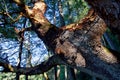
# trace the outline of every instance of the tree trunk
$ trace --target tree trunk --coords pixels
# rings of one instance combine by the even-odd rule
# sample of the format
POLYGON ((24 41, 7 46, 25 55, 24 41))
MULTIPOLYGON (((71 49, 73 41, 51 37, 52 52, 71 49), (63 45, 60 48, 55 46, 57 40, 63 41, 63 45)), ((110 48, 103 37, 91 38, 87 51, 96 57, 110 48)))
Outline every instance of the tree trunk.
POLYGON ((74 68, 67 67, 67 80, 76 80, 74 69, 74 68))
POLYGON ((59 80, 57 78, 57 66, 54 67, 54 72, 55 80, 59 80))
POLYGON ((25 75, 25 80, 28 80, 28 75, 25 75))
POLYGON ((19 73, 16 73, 16 80, 20 80, 20 76, 19 73))
POLYGON ((45 80, 50 80, 47 74, 47 73, 42 74, 44 75, 45 80))

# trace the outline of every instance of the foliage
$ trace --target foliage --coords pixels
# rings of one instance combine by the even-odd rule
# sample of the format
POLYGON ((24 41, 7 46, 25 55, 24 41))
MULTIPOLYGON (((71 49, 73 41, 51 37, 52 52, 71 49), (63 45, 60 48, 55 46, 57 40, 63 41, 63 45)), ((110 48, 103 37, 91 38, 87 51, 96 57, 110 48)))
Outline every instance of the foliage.
POLYGON ((11 80, 15 79, 15 73, 0 73, 0 80, 11 80))
POLYGON ((87 14, 89 8, 87 4, 84 0, 66 0, 62 2, 63 14, 64 20, 67 21, 66 24, 72 23, 77 21, 82 18, 87 14))
POLYGON ((65 26, 61 24, 64 24, 65 21, 65 25, 69 24, 75 22, 84 17, 87 13, 89 8, 87 4, 84 0, 45 0, 46 4, 48 5, 47 10, 45 15, 52 24, 54 24, 59 27, 63 26, 65 26))
MULTIPOLYGON (((15 80, 16 74, 14 73, 0 73, 0 80, 15 80)), ((45 80, 42 74, 40 75, 34 75, 28 76, 28 80, 45 80)), ((20 80, 25 80, 25 75, 20 75, 20 80)))
MULTIPOLYGON (((119 36, 115 34, 108 28, 106 32, 108 34, 109 38, 111 41, 113 47, 115 47, 115 51, 120 52, 120 43, 119 36)), ((108 46, 106 47, 111 48, 109 44, 106 45, 108 46)), ((107 41, 106 43, 108 43, 107 41)))
POLYGON ((13 39, 17 39, 17 36, 15 32, 13 27, 9 27, 8 29, 8 27, 6 28, 0 27, 0 34, 1 32, 4 36, 4 37, 13 39))

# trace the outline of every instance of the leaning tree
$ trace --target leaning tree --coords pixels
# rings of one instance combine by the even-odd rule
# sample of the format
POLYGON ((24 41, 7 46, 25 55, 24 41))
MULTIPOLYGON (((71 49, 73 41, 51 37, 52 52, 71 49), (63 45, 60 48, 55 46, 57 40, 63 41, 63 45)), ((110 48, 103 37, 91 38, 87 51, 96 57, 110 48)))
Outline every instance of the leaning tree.
POLYGON ((39 1, 35 3, 33 8, 32 9, 28 6, 21 0, 12 0, 11 3, 15 3, 21 8, 22 12, 20 12, 20 15, 25 17, 29 19, 32 25, 28 28, 24 28, 20 31, 15 28, 16 33, 18 34, 22 42, 24 40, 23 33, 26 31, 32 30, 33 31, 37 34, 39 38, 41 38, 47 47, 53 54, 49 59, 34 67, 28 68, 24 68, 10 65, 1 59, 0 61, 0 65, 4 66, 5 70, 19 73, 20 74, 24 74, 28 75, 39 74, 43 73, 47 71, 53 67, 57 65, 65 65, 69 66, 73 68, 79 69, 83 72, 90 74, 90 75, 98 77, 102 79, 115 80, 120 80, 120 70, 119 59, 119 55, 118 53, 114 51, 110 52, 107 48, 103 46, 101 40, 102 37, 108 26, 115 34, 120 35, 120 29, 119 25, 120 19, 120 1, 118 0, 84 0, 89 4, 90 8, 90 9, 87 15, 82 19, 74 23, 59 28, 49 22, 44 15, 45 14, 47 5, 43 2, 45 1, 39 1))

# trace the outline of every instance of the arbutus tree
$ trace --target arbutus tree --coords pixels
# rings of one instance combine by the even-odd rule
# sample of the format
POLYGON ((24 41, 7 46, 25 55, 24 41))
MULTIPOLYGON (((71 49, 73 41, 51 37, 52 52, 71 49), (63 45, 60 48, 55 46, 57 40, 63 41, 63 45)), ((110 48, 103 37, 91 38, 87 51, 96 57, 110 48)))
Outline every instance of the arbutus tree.
POLYGON ((28 6, 21 0, 12 0, 11 3, 15 3, 22 9, 21 16, 23 16, 29 19, 32 25, 28 28, 24 28, 20 31, 17 31, 17 29, 15 29, 21 39, 24 39, 23 34, 26 31, 33 30, 31 31, 35 31, 39 38, 41 38, 49 50, 53 53, 55 53, 49 59, 34 67, 28 68, 16 67, 6 63, 5 61, 1 59, 0 61, 0 65, 4 67, 5 69, 3 70, 7 71, 16 72, 20 74, 24 74, 28 75, 39 74, 43 73, 49 70, 53 67, 57 65, 65 65, 78 69, 83 72, 87 73, 91 75, 102 79, 115 80, 119 80, 120 78, 120 72, 119 67, 120 69, 119 58, 119 53, 118 53, 114 51, 108 51, 108 49, 103 46, 101 40, 102 36, 108 27, 114 32, 119 35, 119 24, 120 4, 119 6, 120 2, 119 0, 85 0, 90 6, 91 7, 87 15, 82 19, 77 22, 67 25, 63 27, 59 28, 52 24, 45 18, 44 14, 46 10, 47 5, 42 1, 35 2, 34 6, 32 9, 28 6))

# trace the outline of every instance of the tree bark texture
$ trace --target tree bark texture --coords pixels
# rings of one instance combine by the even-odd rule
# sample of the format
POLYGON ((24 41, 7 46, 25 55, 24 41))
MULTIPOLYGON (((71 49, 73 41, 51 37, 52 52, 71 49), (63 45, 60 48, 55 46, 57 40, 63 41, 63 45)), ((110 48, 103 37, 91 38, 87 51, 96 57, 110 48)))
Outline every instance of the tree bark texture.
POLYGON ((119 34, 119 11, 120 9, 119 0, 86 0, 91 7, 92 7, 84 18, 78 22, 65 26, 61 28, 57 28, 53 25, 44 17, 44 13, 46 10, 46 4, 43 2, 37 2, 33 8, 34 9, 30 9, 19 0, 13 0, 25 11, 24 15, 28 18, 29 18, 32 24, 31 29, 31 30, 35 31, 37 35, 41 38, 49 49, 53 52, 54 52, 54 55, 46 61, 37 66, 30 68, 24 68, 16 69, 18 68, 12 66, 5 63, 1 59, 1 65, 13 72, 18 72, 22 74, 28 74, 30 75, 35 74, 39 74, 44 72, 59 64, 63 64, 69 66, 73 68, 80 69, 80 70, 93 76, 100 77, 98 78, 109 80, 120 80, 120 71, 119 56, 116 56, 116 54, 111 52, 101 44, 101 38, 102 36, 106 30, 107 26, 114 30, 115 31, 119 34), (20 3, 18 2, 16 1, 20 1, 20 3), (40 6, 35 6, 38 5, 40 6))
POLYGON ((101 18, 104 19, 104 20, 110 29, 114 32, 119 34, 120 36, 120 26, 119 28, 120 24, 119 25, 120 21, 120 0, 84 0, 87 1, 89 5, 93 8, 94 8, 94 9, 101 18))

